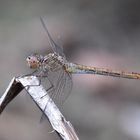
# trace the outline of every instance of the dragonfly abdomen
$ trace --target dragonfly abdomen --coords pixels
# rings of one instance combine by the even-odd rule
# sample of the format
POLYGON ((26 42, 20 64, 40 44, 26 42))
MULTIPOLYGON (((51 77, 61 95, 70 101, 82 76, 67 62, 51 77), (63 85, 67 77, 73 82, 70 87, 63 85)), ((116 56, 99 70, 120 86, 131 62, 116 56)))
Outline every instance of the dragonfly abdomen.
POLYGON ((118 71, 102 68, 93 67, 81 65, 72 63, 70 63, 66 65, 66 71, 67 71, 74 74, 95 74, 109 76, 118 77, 132 79, 140 79, 140 74, 138 73, 130 72, 118 71))

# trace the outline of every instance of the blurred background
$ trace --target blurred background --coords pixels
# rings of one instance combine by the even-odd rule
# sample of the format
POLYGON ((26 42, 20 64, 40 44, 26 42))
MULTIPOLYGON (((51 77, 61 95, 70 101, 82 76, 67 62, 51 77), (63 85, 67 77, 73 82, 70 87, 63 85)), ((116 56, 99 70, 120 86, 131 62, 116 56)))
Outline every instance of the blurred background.
MULTIPOLYGON (((25 61, 27 56, 32 53, 37 52, 41 54, 46 54, 52 51, 50 47, 44 30, 40 21, 39 16, 43 17, 52 36, 57 43, 63 45, 65 53, 69 61, 87 65, 114 69, 138 72, 140 71, 140 46, 140 1, 138 0, 85 0, 73 0, 69 1, 63 0, 11 0, 0 0, 0 83, 1 95, 3 94, 11 79, 15 76, 31 73, 32 71, 27 66, 25 61)), ((65 116, 73 125, 81 140, 140 140, 140 81, 92 75, 73 75, 74 86, 71 94, 65 103, 62 109, 62 112, 65 116)), ((54 140, 59 139, 56 133, 48 133, 53 130, 47 119, 42 123, 40 123, 41 112, 26 92, 22 91, 6 108, 0 117, 0 140, 39 140, 54 140)))

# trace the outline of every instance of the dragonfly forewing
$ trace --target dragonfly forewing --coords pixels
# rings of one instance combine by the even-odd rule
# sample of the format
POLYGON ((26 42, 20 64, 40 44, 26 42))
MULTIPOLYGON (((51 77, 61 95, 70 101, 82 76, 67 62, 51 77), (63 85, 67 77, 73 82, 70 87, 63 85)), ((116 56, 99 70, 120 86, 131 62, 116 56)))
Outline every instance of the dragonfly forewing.
POLYGON ((53 39, 52 38, 46 26, 42 17, 40 17, 40 19, 44 29, 45 29, 46 33, 47 33, 50 45, 54 53, 56 53, 60 55, 61 56, 65 57, 65 53, 64 55, 62 46, 57 45, 53 39))

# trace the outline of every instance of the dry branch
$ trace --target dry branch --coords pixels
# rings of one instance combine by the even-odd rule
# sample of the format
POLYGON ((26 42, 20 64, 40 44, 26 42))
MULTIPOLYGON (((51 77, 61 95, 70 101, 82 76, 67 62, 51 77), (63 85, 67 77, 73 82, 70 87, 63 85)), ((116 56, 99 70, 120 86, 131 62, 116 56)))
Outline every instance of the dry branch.
POLYGON ((27 77, 23 77, 13 78, 10 83, 7 89, 0 99, 0 114, 6 106, 15 96, 19 94, 24 87, 33 100, 41 110, 48 118, 53 128, 59 135, 62 139, 67 140, 79 140, 79 139, 72 125, 69 121, 66 121, 66 120, 59 110, 57 106, 55 105, 53 101, 49 96, 43 86, 42 86, 37 78, 38 77, 32 76, 25 76, 27 77), (47 106, 45 110, 44 109, 46 105, 47 102, 47 106), (44 98, 41 98, 42 97, 44 98))

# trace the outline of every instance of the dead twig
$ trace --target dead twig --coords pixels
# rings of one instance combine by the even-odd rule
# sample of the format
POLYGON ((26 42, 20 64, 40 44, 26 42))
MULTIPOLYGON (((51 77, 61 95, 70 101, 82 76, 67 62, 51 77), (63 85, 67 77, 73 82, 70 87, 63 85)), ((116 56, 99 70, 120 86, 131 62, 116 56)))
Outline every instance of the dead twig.
POLYGON ((67 140, 79 140, 79 139, 72 125, 69 121, 67 121, 53 101, 49 96, 44 88, 40 83, 37 77, 33 76, 25 76, 27 77, 23 77, 13 78, 10 83, 7 89, 0 99, 0 113, 2 113, 2 112, 8 103, 15 97, 19 94, 21 90, 25 88, 26 90, 33 100, 41 110, 48 118, 53 128, 58 134, 62 139, 67 140), (46 105, 47 102, 47 106, 45 110, 44 109, 46 105), (43 97, 43 95, 47 95, 45 96, 43 97), (42 96, 43 98, 41 98, 42 96))

